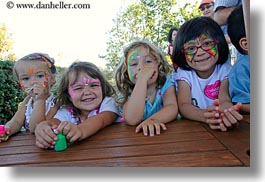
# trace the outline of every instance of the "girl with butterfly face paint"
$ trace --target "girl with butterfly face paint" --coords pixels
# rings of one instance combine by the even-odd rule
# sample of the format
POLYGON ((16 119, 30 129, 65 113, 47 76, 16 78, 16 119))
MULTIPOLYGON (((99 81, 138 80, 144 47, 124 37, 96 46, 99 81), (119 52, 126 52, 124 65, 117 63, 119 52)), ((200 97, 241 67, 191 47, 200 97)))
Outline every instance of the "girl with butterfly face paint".
POLYGON ((198 17, 190 20, 183 24, 179 30, 173 54, 173 62, 180 67, 172 74, 177 88, 178 102, 181 115, 185 118, 202 122, 209 124, 211 129, 218 130, 227 131, 227 129, 237 125, 240 120, 242 120, 242 115, 238 112, 243 105, 239 103, 233 106, 227 94, 228 75, 231 69, 231 65, 227 61, 229 52, 227 43, 221 29, 217 23, 210 18, 206 17, 198 17), (225 102, 228 104, 224 105, 220 102, 225 102), (224 107, 218 107, 222 104, 224 107))

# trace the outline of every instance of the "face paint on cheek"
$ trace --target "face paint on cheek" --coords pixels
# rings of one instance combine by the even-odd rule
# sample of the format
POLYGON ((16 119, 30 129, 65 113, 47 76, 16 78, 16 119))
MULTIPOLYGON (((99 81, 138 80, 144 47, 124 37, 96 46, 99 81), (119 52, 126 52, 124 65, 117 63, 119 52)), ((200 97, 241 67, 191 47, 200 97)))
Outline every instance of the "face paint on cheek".
POLYGON ((212 45, 209 50, 206 51, 212 56, 215 56, 217 52, 216 46, 212 45))
POLYGON ((128 68, 128 75, 131 82, 134 82, 134 74, 130 66, 128 64, 127 70, 128 68))
POLYGON ((75 93, 73 89, 73 88, 70 87, 69 90, 69 94, 71 98, 74 98, 75 97, 75 93))
POLYGON ((131 62, 132 59, 136 57, 139 57, 139 53, 138 55, 137 51, 132 51, 131 53, 127 55, 126 61, 128 73, 129 78, 131 82, 134 82, 134 74, 130 66, 131 62))
POLYGON ((192 62, 192 60, 194 56, 194 54, 185 54, 186 60, 190 62, 192 62))

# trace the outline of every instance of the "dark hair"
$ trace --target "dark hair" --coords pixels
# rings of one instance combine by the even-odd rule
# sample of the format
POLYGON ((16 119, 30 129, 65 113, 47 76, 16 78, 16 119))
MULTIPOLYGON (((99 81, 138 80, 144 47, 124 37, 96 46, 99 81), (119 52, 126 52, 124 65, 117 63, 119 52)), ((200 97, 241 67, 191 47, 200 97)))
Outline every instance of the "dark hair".
POLYGON ((63 73, 59 83, 58 90, 58 95, 56 98, 57 104, 66 108, 69 107, 73 107, 73 108, 76 114, 79 110, 73 106, 68 90, 68 87, 70 83, 69 74, 73 74, 75 79, 74 82, 77 80, 80 73, 85 73, 91 77, 95 79, 99 79, 101 84, 102 89, 103 99, 107 96, 111 97, 115 95, 115 91, 113 87, 110 84, 104 77, 102 73, 97 66, 92 63, 88 62, 83 62, 79 61, 81 62, 75 62, 71 64, 69 68, 64 71, 66 72, 63 73))
POLYGON ((173 54, 173 63, 178 65, 181 68, 185 70, 191 70, 191 69, 187 63, 185 55, 182 50, 185 43, 198 37, 202 34, 204 33, 209 35, 209 36, 217 41, 217 48, 219 56, 219 57, 216 64, 221 64, 225 63, 228 58, 229 50, 228 45, 224 36, 223 32, 220 27, 215 21, 208 17, 200 16, 202 17, 196 17, 184 23, 180 28, 178 32, 178 35, 174 43, 173 54))
POLYGON ((241 38, 247 37, 246 36, 244 21, 243 10, 242 5, 241 5, 237 7, 232 11, 227 20, 227 31, 229 36, 232 43, 238 51, 242 54, 247 54, 246 51, 243 50, 239 43, 241 38))
POLYGON ((178 33, 178 28, 174 27, 172 28, 171 28, 168 34, 168 35, 167 39, 169 43, 172 43, 172 37, 173 31, 177 31, 178 33))

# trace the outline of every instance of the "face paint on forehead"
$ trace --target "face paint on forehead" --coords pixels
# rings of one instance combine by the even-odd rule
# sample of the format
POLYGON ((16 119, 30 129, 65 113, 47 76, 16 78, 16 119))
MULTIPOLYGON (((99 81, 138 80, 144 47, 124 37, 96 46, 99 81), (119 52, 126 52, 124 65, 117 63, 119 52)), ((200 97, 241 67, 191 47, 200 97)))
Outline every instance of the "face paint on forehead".
POLYGON ((35 73, 35 70, 33 69, 28 69, 27 72, 27 74, 31 74, 35 73))
POLYGON ((101 89, 101 85, 100 85, 101 83, 99 79, 94 79, 86 77, 84 77, 83 76, 82 81, 75 82, 75 83, 70 85, 68 89, 69 90, 69 94, 71 97, 71 98, 75 97, 75 94, 74 87, 79 86, 88 86, 90 84, 96 83, 100 84, 98 85, 101 89))
POLYGON ((72 87, 78 85, 84 85, 82 86, 87 85, 88 85, 92 83, 99 83, 100 85, 100 80, 99 79, 95 79, 86 77, 84 77, 83 76, 82 81, 80 81, 76 82, 69 86, 72 87))

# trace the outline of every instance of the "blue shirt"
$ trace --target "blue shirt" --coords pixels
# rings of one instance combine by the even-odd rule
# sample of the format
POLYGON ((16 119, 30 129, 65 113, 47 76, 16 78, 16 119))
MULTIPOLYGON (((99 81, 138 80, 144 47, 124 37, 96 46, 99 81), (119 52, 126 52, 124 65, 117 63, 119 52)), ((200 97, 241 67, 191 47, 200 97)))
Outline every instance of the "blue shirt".
POLYGON ((228 76, 229 82, 229 92, 231 99, 233 103, 242 102, 240 103, 246 104, 250 103, 250 67, 249 56, 247 55, 242 55, 236 62, 232 67, 232 68, 228 76))
POLYGON ((174 86, 174 83, 171 76, 168 75, 166 80, 163 86, 157 90, 156 96, 155 100, 153 104, 148 100, 146 100, 143 119, 144 120, 148 118, 161 109, 162 109, 163 105, 163 98, 165 93, 169 87, 174 86))

